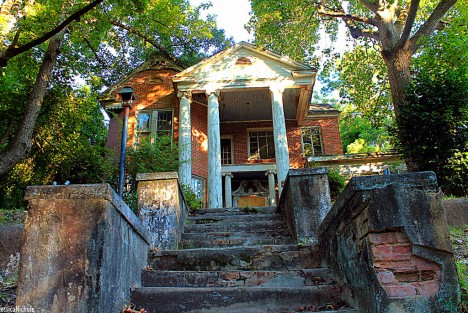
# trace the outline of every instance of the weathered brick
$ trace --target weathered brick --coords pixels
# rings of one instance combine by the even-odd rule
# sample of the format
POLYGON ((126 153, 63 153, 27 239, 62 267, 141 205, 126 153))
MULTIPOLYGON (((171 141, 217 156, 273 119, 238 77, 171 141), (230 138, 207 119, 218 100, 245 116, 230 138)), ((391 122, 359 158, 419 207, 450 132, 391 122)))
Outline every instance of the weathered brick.
POLYGON ((386 291, 389 298, 400 298, 409 297, 417 295, 416 289, 417 288, 413 286, 408 284, 403 284, 405 285, 384 285, 383 287, 385 291, 386 291))
POLYGON ((397 283, 397 280, 395 278, 394 274, 390 271, 383 271, 377 273, 377 277, 380 283, 383 284, 393 284, 397 283))

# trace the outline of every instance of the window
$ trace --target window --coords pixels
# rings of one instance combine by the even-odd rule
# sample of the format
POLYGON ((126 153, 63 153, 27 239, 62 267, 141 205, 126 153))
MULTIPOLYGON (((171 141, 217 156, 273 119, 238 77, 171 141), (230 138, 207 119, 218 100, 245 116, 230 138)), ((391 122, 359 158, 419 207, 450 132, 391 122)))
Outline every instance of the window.
POLYGON ((246 57, 240 57, 240 58, 236 60, 236 65, 252 65, 252 63, 250 59, 246 57))
POLYGON ((149 138, 153 139, 159 136, 163 135, 172 137, 173 121, 173 110, 154 110, 152 111, 142 111, 137 113, 137 122, 136 126, 137 136, 139 140, 143 138, 149 138))
POLYGON ((228 164, 233 164, 232 150, 232 142, 231 138, 221 138, 221 164, 225 165, 228 164))
POLYGON ((264 159, 275 158, 275 151, 273 131, 271 130, 254 130, 249 132, 249 159, 255 159, 253 160, 264 159))
POLYGON ((303 152, 306 157, 311 156, 322 156, 323 154, 322 142, 321 127, 307 127, 307 128, 301 128, 302 136, 303 152))

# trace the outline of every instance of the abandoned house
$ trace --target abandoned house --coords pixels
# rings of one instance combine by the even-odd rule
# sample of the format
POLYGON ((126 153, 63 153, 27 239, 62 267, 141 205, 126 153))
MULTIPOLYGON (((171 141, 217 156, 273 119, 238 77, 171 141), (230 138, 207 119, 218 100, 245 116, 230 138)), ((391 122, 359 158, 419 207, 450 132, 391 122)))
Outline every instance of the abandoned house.
MULTIPOLYGON (((340 112, 330 106, 318 104, 310 105, 317 71, 305 65, 268 51, 258 49, 247 43, 240 43, 184 70, 166 59, 157 59, 146 62, 100 96, 100 101, 104 108, 122 118, 122 104, 117 93, 125 86, 132 86, 136 99, 129 115, 127 146, 135 145, 144 138, 155 140, 162 135, 169 135, 179 147, 179 178, 182 185, 190 185, 203 201, 203 207, 238 207, 275 205, 281 192, 283 182, 289 169, 305 167, 307 157, 339 155, 343 153, 338 124, 340 112)), ((108 146, 119 152, 121 133, 121 122, 117 119, 110 119, 108 146)))

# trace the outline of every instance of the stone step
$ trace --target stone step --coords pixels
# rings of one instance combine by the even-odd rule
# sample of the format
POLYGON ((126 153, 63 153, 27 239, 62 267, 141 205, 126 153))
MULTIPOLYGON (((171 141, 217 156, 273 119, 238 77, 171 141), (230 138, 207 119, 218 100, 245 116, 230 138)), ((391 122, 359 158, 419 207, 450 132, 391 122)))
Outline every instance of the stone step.
POLYGON ((233 208, 225 208, 205 209, 201 209, 193 211, 192 210, 192 214, 197 215, 223 214, 254 214, 263 213, 270 214, 277 213, 279 209, 275 206, 270 206, 272 207, 261 207, 241 208, 237 207, 233 208))
POLYGON ((317 286, 321 285, 332 284, 333 282, 328 268, 320 268, 316 269, 307 269, 296 271, 197 271, 156 271, 144 270, 142 273, 142 286, 145 287, 271 287, 290 287, 317 286))
POLYGON ((265 214, 261 213, 259 214, 243 214, 245 215, 237 214, 210 214, 190 216, 187 219, 186 224, 209 224, 223 222, 225 221, 230 223, 234 223, 252 221, 283 221, 282 215, 277 213, 269 214, 265 214))
POLYGON ((250 231, 228 231, 206 232, 184 232, 182 235, 182 239, 195 240, 202 240, 204 239, 209 240, 224 239, 235 238, 254 237, 267 239, 268 238, 292 238, 290 232, 287 228, 280 228, 276 229, 259 230, 253 229, 250 231))
POLYGON ((197 238, 191 239, 184 236, 180 244, 183 249, 203 248, 218 247, 250 246, 271 245, 275 245, 294 244, 295 240, 290 237, 277 237, 255 236, 256 235, 249 236, 243 235, 245 236, 237 237, 233 236, 229 237, 207 238, 197 238))
POLYGON ((284 245, 265 245, 261 246, 230 247, 224 248, 205 248, 178 250, 168 250, 150 251, 148 259, 149 266, 156 270, 193 271, 254 270, 274 271, 297 270, 320 267, 320 257, 316 246, 284 245))
POLYGON ((253 219, 245 221, 236 221, 224 220, 216 222, 208 220, 205 224, 190 223, 186 224, 184 228, 184 232, 188 233, 203 232, 228 232, 226 231, 235 232, 261 232, 270 230, 281 229, 285 229, 287 224, 282 220, 258 220, 253 219))
POLYGON ((284 288, 232 287, 209 287, 201 288, 179 287, 144 287, 132 291, 131 301, 139 308, 143 308, 149 313, 181 312, 226 313, 238 312, 249 313, 295 312, 301 309, 310 307, 319 308, 339 308, 344 305, 340 297, 340 290, 337 286, 325 285, 323 286, 305 286, 298 288, 284 288))

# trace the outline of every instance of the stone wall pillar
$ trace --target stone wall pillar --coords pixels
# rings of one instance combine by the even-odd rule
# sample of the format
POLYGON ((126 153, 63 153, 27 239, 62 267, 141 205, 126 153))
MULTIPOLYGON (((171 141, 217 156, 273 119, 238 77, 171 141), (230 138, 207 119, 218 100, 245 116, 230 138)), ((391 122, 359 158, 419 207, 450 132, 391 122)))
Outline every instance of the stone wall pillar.
POLYGON ((326 168, 307 168, 305 169, 291 169, 288 174, 284 188, 279 203, 279 208, 298 243, 307 244, 314 244, 318 243, 317 229, 331 208, 331 204, 328 177, 326 168))
POLYGON ((28 215, 25 224, 17 293, 17 306, 34 308, 34 312, 44 312, 59 313, 63 312, 78 313, 119 312, 130 299, 130 288, 139 286, 141 282, 141 270, 147 265, 148 237, 140 221, 108 184, 91 185, 43 186, 28 187, 26 194, 28 202, 28 215))
POLYGON ((217 89, 216 91, 207 92, 208 98, 208 208, 220 208, 223 206, 222 191, 221 156, 220 129, 219 106, 218 98, 220 93, 217 89))
POLYGON ((352 178, 318 229, 320 251, 324 261, 330 268, 336 280, 346 288, 345 294, 350 296, 348 301, 361 312, 453 312, 459 298, 457 276, 449 231, 441 201, 442 194, 438 189, 435 173, 430 172, 423 172, 397 175, 358 177, 352 178))
POLYGON ((233 207, 232 194, 232 177, 233 177, 232 173, 226 173, 224 174, 225 178, 225 206, 226 208, 230 208, 233 207))
POLYGON ((269 195, 269 205, 272 206, 276 206, 276 191, 275 176, 275 172, 271 170, 268 170, 266 174, 268 177, 269 195))
POLYGON ((192 144, 191 139, 192 135, 191 130, 191 117, 190 113, 191 95, 191 91, 184 92, 179 92, 178 96, 180 99, 179 126, 179 176, 181 185, 186 186, 191 186, 192 171, 192 144))
POLYGON ((275 149, 275 153, 277 169, 278 189, 280 196, 283 188, 281 184, 285 181, 290 165, 286 128, 282 94, 283 94, 284 88, 279 86, 270 86, 270 91, 272 103, 273 125, 275 149))
POLYGON ((188 208, 183 197, 179 182, 177 172, 162 172, 160 173, 145 173, 137 174, 136 179, 138 183, 137 188, 139 217, 145 227, 150 235, 150 242, 151 248, 166 249, 177 249, 181 238, 186 218, 188 214, 188 208))

